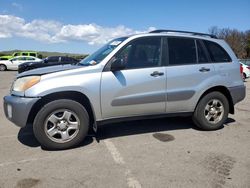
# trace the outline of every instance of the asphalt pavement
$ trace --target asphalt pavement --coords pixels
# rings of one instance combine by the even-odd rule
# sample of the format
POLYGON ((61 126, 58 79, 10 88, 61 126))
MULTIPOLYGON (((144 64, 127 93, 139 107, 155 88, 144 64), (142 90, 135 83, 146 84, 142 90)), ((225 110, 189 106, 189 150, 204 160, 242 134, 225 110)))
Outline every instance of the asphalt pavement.
POLYGON ((89 135, 85 141, 79 147, 62 151, 47 151, 42 149, 33 135, 31 128, 20 129, 6 119, 3 111, 2 98, 9 93, 10 86, 16 75, 16 71, 0 72, 0 184, 0 188, 16 187, 20 188, 39 187, 58 187, 62 188, 75 187, 105 187, 109 188, 128 187, 138 188, 142 187, 157 188, 175 187, 196 188, 206 187, 217 188, 223 187, 236 188, 250 188, 250 79, 246 81, 247 92, 245 100, 235 106, 235 115, 230 115, 223 128, 216 131, 202 131, 196 128, 192 122, 191 118, 184 118, 178 117, 125 122, 107 125, 100 127, 97 135, 89 135))

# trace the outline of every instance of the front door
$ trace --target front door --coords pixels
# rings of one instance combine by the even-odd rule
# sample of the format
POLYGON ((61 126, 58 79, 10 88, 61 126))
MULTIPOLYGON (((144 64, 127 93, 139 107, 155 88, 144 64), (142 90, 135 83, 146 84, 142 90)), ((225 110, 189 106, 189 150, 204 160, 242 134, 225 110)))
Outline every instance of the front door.
POLYGON ((116 54, 113 58, 118 59, 125 64, 125 68, 117 71, 106 70, 102 72, 101 87, 101 101, 102 117, 105 119, 116 117, 138 116, 139 115, 158 114, 165 113, 166 103, 166 78, 165 69, 162 65, 161 56, 161 45, 162 41, 161 37, 146 37, 144 38, 136 39, 130 42, 116 54))
POLYGON ((18 57, 11 60, 11 68, 14 69, 18 69, 18 65, 25 62, 25 61, 24 57, 18 57))

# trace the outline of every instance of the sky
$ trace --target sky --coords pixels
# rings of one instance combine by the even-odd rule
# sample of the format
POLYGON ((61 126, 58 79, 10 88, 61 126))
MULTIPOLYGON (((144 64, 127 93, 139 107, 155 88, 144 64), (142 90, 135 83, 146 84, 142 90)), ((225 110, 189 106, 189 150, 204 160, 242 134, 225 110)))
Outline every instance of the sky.
POLYGON ((124 1, 112 0, 107 0, 103 1, 99 0, 42 0, 38 1, 34 0, 0 0, 0 51, 20 49, 19 50, 51 51, 87 54, 91 53, 113 38, 144 32, 148 32, 155 29, 169 29, 202 32, 207 33, 209 28, 216 26, 220 28, 233 28, 242 31, 250 30, 250 0, 240 0, 236 1, 230 0, 212 0, 208 1, 196 0, 128 0, 124 1))

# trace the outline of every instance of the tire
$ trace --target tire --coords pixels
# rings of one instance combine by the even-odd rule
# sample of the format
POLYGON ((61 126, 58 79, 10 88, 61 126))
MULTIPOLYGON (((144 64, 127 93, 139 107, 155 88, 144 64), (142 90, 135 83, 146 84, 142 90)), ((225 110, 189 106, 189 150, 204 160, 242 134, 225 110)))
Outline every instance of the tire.
POLYGON ((222 127, 228 116, 229 110, 229 103, 227 98, 222 93, 218 92, 211 92, 204 96, 199 102, 193 114, 193 120, 197 127, 201 128, 203 130, 216 130, 222 127))
POLYGON ((243 79, 245 80, 247 78, 245 73, 243 73, 243 79))
POLYGON ((7 69, 6 65, 2 64, 0 64, 0 71, 6 71, 7 69))
POLYGON ((79 145, 87 135, 89 127, 89 117, 88 113, 84 107, 79 103, 75 101, 66 99, 60 99, 51 102, 47 104, 43 107, 40 110, 37 114, 34 121, 33 128, 34 134, 36 138, 43 148, 55 150, 67 149, 79 145))

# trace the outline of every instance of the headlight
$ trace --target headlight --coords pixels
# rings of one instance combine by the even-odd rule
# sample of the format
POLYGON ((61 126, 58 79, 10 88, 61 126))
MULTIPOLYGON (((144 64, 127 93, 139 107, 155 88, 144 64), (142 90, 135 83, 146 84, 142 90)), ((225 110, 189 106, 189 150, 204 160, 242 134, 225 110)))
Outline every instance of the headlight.
POLYGON ((16 91, 23 92, 28 89, 35 85, 36 84, 40 82, 40 76, 30 76, 26 77, 23 77, 16 80, 13 85, 13 90, 16 91))

